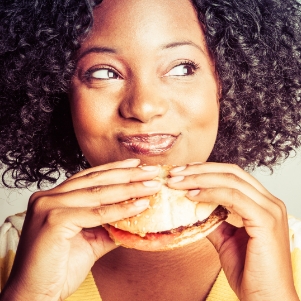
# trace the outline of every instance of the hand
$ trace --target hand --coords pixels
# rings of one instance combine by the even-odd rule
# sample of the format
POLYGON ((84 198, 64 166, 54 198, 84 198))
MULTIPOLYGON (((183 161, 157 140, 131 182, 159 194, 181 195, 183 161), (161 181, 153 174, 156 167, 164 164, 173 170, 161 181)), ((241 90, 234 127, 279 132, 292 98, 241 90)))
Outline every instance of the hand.
POLYGON ((75 175, 51 190, 34 193, 30 199, 28 209, 13 268, 8 282, 3 294, 7 300, 47 300, 64 300, 75 291, 85 278, 96 260, 116 247, 109 237, 106 231, 101 225, 106 223, 115 221, 138 214, 148 207, 148 201, 122 202, 131 198, 138 198, 156 193, 160 188, 160 183, 156 181, 148 181, 157 176, 159 169, 154 167, 151 171, 146 167, 138 168, 139 160, 125 160, 85 170, 75 175))
POLYGON ((168 184, 171 188, 180 189, 188 189, 187 198, 197 202, 212 202, 225 206, 230 212, 240 215, 244 227, 238 228, 225 222, 207 237, 212 243, 219 254, 221 264, 230 285, 240 300, 249 301, 258 300, 262 301, 269 300, 299 300, 294 287, 293 280, 289 245, 287 216, 285 204, 271 194, 253 177, 235 165, 214 163, 206 163, 202 164, 195 164, 173 169, 170 173, 172 177, 168 184))

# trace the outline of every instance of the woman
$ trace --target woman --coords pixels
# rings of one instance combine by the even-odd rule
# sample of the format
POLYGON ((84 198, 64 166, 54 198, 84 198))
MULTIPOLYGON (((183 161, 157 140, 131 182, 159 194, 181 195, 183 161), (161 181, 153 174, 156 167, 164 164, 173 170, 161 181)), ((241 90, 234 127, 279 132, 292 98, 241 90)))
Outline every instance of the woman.
MULTIPOLYGON (((104 0, 100 3, 63 1, 51 3, 34 1, 30 4, 2 4, 2 59, 1 72, 2 102, 1 121, 2 161, 7 167, 3 177, 8 186, 6 175, 11 175, 17 186, 56 181, 62 169, 66 170, 68 179, 54 188, 37 192, 31 196, 12 272, 6 263, 9 278, 1 295, 0 300, 116 300, 299 300, 300 279, 293 278, 287 217, 284 204, 272 195, 253 178, 241 169, 264 165, 270 167, 300 144, 300 78, 299 5, 293 1, 243 2, 171 0, 104 0), (101 225, 140 213, 148 207, 148 201, 142 197, 157 193, 161 184, 154 180, 158 172, 157 164, 174 164, 180 166, 172 170, 168 186, 177 189, 188 189, 188 197, 195 202, 214 202, 228 208, 236 219, 223 224, 206 239, 173 251, 148 253, 115 246, 101 225), (120 201, 140 197, 139 201, 125 204, 120 201), (220 163, 199 163, 208 161, 220 163)), ((296 229, 300 223, 293 218, 289 225, 296 229)), ((300 250, 296 248, 296 257, 300 261, 300 250)))

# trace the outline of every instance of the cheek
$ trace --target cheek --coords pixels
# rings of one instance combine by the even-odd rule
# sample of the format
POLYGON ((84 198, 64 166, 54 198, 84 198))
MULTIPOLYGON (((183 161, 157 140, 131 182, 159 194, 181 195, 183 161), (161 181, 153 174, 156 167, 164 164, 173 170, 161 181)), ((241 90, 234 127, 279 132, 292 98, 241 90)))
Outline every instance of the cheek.
POLYGON ((110 102, 106 101, 105 102, 92 89, 75 89, 70 96, 70 100, 71 110, 74 128, 79 140, 83 134, 87 138, 97 136, 99 137, 100 133, 106 131, 106 127, 110 124, 109 121, 112 117, 113 108, 110 106, 110 102))
POLYGON ((97 94, 91 90, 87 89, 74 89, 69 97, 74 129, 80 148, 91 166, 94 166, 108 162, 113 159, 104 151, 110 144, 113 149, 112 129, 111 125, 114 118, 114 109, 109 101, 104 101, 104 97, 99 98, 97 94))
POLYGON ((218 102, 216 98, 210 98, 198 103, 198 105, 193 105, 189 106, 189 113, 188 111, 189 118, 188 116, 189 121, 187 129, 193 139, 200 139, 208 144, 209 149, 215 142, 217 134, 219 118, 219 106, 218 102))
MULTIPOLYGON (((202 100, 199 105, 199 109, 198 113, 200 117, 199 118, 199 124, 204 127, 213 128, 214 132, 217 132, 219 116, 219 92, 217 83, 216 78, 214 78, 212 74, 205 83, 208 84, 203 84, 203 88, 201 91, 200 99, 202 100)), ((197 108, 194 109, 197 110, 197 108)))
MULTIPOLYGON (((217 131, 219 115, 219 105, 218 100, 216 95, 214 95, 214 96, 207 99, 203 102, 200 104, 199 109, 197 114, 195 114, 196 122, 195 120, 196 125, 197 125, 203 128, 208 128, 208 129, 212 128, 215 132, 217 131)), ((197 112, 197 109, 195 109, 195 112, 197 112)))
POLYGON ((202 162, 206 162, 211 153, 213 148, 216 141, 218 128, 219 118, 219 106, 217 100, 214 99, 213 101, 204 102, 197 107, 191 107, 192 109, 190 112, 190 121, 186 129, 188 137, 187 146, 189 153, 189 157, 188 161, 192 162, 197 161, 202 162))
POLYGON ((189 130, 201 130, 201 135, 206 134, 206 129, 212 131, 216 134, 217 129, 218 125, 219 113, 219 106, 218 91, 216 81, 210 78, 207 80, 197 84, 193 89, 188 89, 182 94, 181 109, 181 115, 186 117, 186 120, 189 120, 188 124, 189 130))
POLYGON ((194 93, 187 91, 185 101, 182 107, 182 114, 188 122, 186 124, 186 133, 188 137, 187 145, 187 149, 190 155, 189 161, 198 161, 205 162, 209 156, 214 146, 216 140, 219 121, 219 106, 218 91, 216 83, 208 80, 206 86, 196 87, 193 89, 194 93))

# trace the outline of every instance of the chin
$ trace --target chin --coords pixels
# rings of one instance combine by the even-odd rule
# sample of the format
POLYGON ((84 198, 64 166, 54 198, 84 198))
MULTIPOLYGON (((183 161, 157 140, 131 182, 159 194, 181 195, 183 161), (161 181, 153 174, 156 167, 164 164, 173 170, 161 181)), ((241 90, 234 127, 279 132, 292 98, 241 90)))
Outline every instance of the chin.
POLYGON ((200 203, 194 202, 185 197, 187 190, 175 190, 170 188, 165 185, 166 181, 169 176, 169 170, 175 166, 168 165, 162 165, 160 175, 155 179, 159 179, 163 184, 161 190, 156 194, 148 197, 150 201, 149 208, 135 216, 111 223, 103 225, 116 245, 146 251, 159 251, 170 250, 188 245, 204 238, 222 223, 228 216, 228 210, 218 204, 210 203, 200 203))

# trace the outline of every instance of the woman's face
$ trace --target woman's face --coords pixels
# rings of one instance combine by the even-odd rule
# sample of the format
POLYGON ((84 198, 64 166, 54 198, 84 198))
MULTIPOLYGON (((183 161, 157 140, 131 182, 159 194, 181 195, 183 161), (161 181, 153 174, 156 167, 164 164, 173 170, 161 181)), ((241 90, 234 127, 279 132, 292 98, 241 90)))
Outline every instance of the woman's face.
POLYGON ((219 106, 218 99, 219 87, 213 64, 206 48, 203 31, 199 24, 195 10, 189 0, 105 0, 94 11, 94 26, 88 37, 83 43, 78 55, 78 62, 70 92, 70 100, 75 132, 83 153, 92 166, 129 158, 140 158, 143 164, 172 164, 181 165, 191 162, 206 161, 213 147, 217 135, 219 106))

